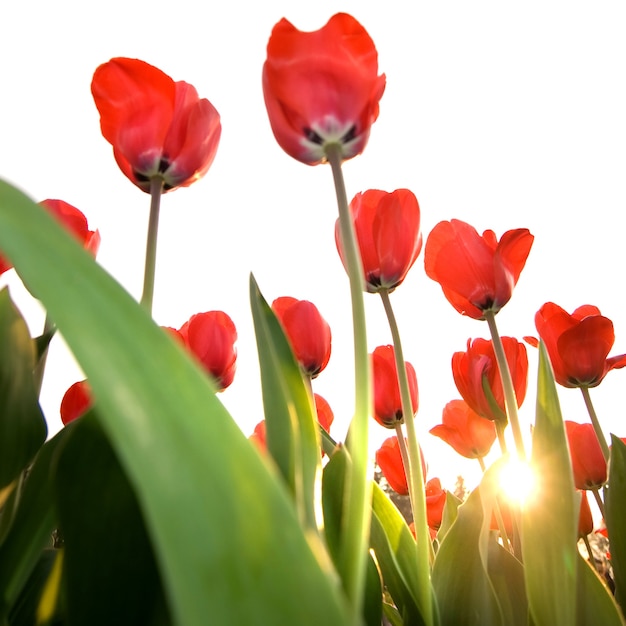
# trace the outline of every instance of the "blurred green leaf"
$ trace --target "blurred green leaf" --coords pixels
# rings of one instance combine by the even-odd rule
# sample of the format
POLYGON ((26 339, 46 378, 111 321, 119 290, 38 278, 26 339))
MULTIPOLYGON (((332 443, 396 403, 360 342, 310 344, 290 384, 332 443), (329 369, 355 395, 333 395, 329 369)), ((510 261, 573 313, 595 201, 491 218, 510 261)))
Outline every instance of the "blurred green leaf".
POLYGON ((57 452, 74 426, 70 424, 51 439, 40 449, 24 482, 19 503, 12 526, 0 548, 0 588, 2 595, 0 602, 0 620, 12 608, 26 581, 39 560, 43 549, 51 544, 52 533, 56 526, 57 521, 54 500, 53 478, 55 461, 57 452))
POLYGON ((555 625, 572 626, 576 618, 577 535, 580 504, 574 486, 568 447, 555 384, 545 346, 541 342, 539 356, 536 419, 533 432, 531 465, 537 478, 537 487, 531 498, 526 502, 522 512, 522 554, 524 563, 526 586, 532 618, 536 626, 555 625))
POLYGON ((40 612, 39 608, 41 603, 44 590, 49 583, 55 567, 60 565, 54 562, 63 554, 58 550, 49 548, 40 552, 24 586, 11 610, 7 622, 8 626, 32 626, 42 624, 42 626, 66 626, 63 614, 63 606, 58 597, 50 597, 50 605, 46 608, 50 609, 50 619, 41 623, 38 619, 40 612))
POLYGON ((0 490, 8 485, 21 474, 30 462, 46 439, 47 430, 45 420, 39 406, 38 397, 33 381, 33 371, 35 364, 35 345, 30 335, 26 324, 10 298, 8 288, 0 290, 0 490))
POLYGON ((316 483, 321 473, 321 442, 314 403, 288 341, 275 315, 261 294, 255 279, 250 276, 250 300, 256 335, 261 377, 265 418, 267 448, 277 464, 281 473, 292 491, 301 520, 309 529, 316 529, 315 508, 316 483))
POLYGON ((92 387, 103 427, 137 495, 156 552, 174 621, 181 626, 205 626, 208 619, 220 626, 250 624, 345 625, 349 611, 331 572, 324 570, 305 537, 286 491, 229 415, 202 371, 174 340, 158 326, 115 280, 108 276, 55 220, 21 192, 0 181, 0 247, 12 261, 29 290, 39 298, 78 360, 92 387))
POLYGON ((608 486, 604 489, 605 499, 605 507, 606 521, 610 542, 611 564, 613 568, 616 588, 615 593, 616 599, 624 611, 626 599, 626 444, 618 437, 611 435, 611 451, 608 476, 608 486))
POLYGON ((56 466, 55 483, 60 529, 64 545, 63 579, 66 598, 67 624, 79 626, 86 624, 91 626, 128 625, 162 626, 170 623, 157 566, 137 499, 112 449, 96 419, 96 415, 93 411, 74 422, 75 426, 60 452, 56 466))
POLYGON ((577 559, 577 616, 576 626, 586 626, 590 624, 596 624, 604 626, 624 626, 624 622, 619 608, 609 590, 592 567, 579 553, 577 559))

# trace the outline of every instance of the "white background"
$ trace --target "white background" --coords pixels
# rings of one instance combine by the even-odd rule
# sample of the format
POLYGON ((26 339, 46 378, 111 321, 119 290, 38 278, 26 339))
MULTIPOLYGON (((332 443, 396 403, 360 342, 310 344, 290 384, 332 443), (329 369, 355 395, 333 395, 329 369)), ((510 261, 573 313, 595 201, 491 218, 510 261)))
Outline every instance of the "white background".
MULTIPOLYGON (((61 198, 80 208, 103 237, 98 261, 138 299, 140 295, 149 199, 121 174, 99 129, 99 118, 89 90, 94 68, 114 56, 138 57, 178 79, 190 82, 222 115, 223 135, 215 162, 204 180, 163 198, 154 311, 157 323, 178 327, 195 312, 224 309, 237 324, 239 357, 235 383, 220 397, 247 435, 262 417, 256 351, 248 302, 248 273, 253 272, 268 301, 284 294, 314 302, 332 327, 334 348, 329 366, 314 383, 314 389, 326 397, 335 411, 334 437, 342 439, 352 414, 351 339, 348 283, 333 242, 336 210, 330 167, 306 167, 284 154, 272 137, 262 97, 261 70, 271 29, 284 16, 304 31, 318 29, 337 11, 350 12, 364 25, 378 46, 380 70, 387 75, 387 88, 366 151, 343 167, 349 196, 368 188, 410 188, 420 200, 424 238, 438 221, 457 218, 500 235, 510 228, 527 227, 537 237, 512 301, 497 316, 501 335, 535 335, 534 314, 549 299, 570 311, 583 303, 596 304, 616 325, 615 353, 626 352, 626 314, 624 306, 624 228, 626 153, 626 10, 621 2, 486 1, 412 2, 265 2, 137 2, 113 0, 99 5, 68 0, 11 3, 4 8, 0 55, 0 175, 36 199, 61 198)), ((458 397, 450 370, 450 357, 472 337, 489 337, 486 324, 459 315, 445 300, 438 285, 424 275, 422 254, 405 282, 392 296, 403 337, 405 356, 417 369, 420 395, 417 429, 433 475, 452 488, 457 473, 475 484, 478 463, 449 455, 447 445, 428 434, 448 400, 458 397)), ((62 394, 82 375, 55 338, 41 399, 52 434, 61 427, 58 410, 62 394)), ((624 370, 611 373, 592 396, 605 430, 625 435, 624 370)), ((366 295, 370 348, 391 342, 379 298, 366 295)), ((5 279, 35 334, 41 331, 43 317, 11 271, 5 279)), ((565 418, 588 422, 579 391, 559 389, 565 418)), ((521 412, 524 430, 529 430, 534 410, 536 351, 529 348, 531 371, 528 396, 521 412)), ((390 433, 372 422, 372 451, 390 433)))

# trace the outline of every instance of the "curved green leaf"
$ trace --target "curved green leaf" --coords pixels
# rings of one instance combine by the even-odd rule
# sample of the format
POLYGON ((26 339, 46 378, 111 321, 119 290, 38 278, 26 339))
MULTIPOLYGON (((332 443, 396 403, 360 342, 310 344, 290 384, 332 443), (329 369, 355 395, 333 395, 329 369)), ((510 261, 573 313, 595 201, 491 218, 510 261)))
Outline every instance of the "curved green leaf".
POLYGON ((577 561, 577 626, 586 626, 590 624, 596 624, 604 626, 624 626, 625 622, 618 606, 609 590, 593 568, 579 553, 577 561))
POLYGON ((306 540, 286 491, 213 393, 211 384, 182 347, 158 327, 124 289, 101 269, 44 210, 14 188, 0 181, 0 248, 11 259, 24 282, 42 302, 90 380, 104 429, 136 491, 151 536, 176 624, 205 626, 207 619, 222 625, 260 624, 346 624, 346 605, 331 574, 323 570, 306 540))
POLYGON ((496 500, 497 490, 495 486, 500 462, 496 462, 484 475, 480 484, 458 508, 456 519, 446 534, 441 544, 435 560, 432 577, 433 585, 438 603, 442 626, 504 626, 504 620, 498 597, 489 575, 490 530, 492 512, 496 500))
POLYGON ((129 625, 162 626, 171 623, 154 555, 136 497, 112 449, 96 419, 96 415, 93 411, 72 423, 75 427, 61 449, 56 465, 54 479, 60 529, 64 547, 63 572, 63 584, 68 624, 80 626, 87 623, 91 626, 129 625))
POLYGON ((2 593, 0 612, 0 617, 4 617, 7 611, 12 608, 20 592, 37 563, 44 548, 51 545, 51 538, 56 522, 53 485, 53 467, 57 452, 74 426, 70 425, 44 444, 36 456, 27 478, 24 482, 19 503, 12 526, 0 548, 0 589, 2 593))
POLYGON ((33 380, 33 371, 35 364, 35 343, 31 338, 26 324, 10 298, 8 288, 0 290, 0 490, 11 483, 26 468, 46 439, 47 427, 38 402, 38 397, 33 380))

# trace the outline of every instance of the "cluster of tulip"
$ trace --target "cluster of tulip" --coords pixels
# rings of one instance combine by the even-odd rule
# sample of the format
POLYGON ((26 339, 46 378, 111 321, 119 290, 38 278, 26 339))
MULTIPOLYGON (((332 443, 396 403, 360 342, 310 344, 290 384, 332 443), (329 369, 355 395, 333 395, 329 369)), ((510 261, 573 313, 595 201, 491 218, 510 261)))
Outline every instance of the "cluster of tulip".
POLYGON ((221 624, 438 624, 585 624, 592 617, 606 624, 624 624, 620 605, 626 592, 625 498, 626 448, 617 437, 609 447, 588 394, 611 370, 626 367, 626 355, 609 357, 615 338, 612 322, 588 304, 570 314, 549 301, 535 315, 538 338, 523 338, 539 350, 539 392, 531 462, 543 478, 542 493, 526 508, 505 503, 495 478, 509 458, 528 459, 517 413, 527 393, 528 357, 524 342, 499 335, 494 316, 510 301, 535 239, 526 228, 481 234, 460 220, 439 222, 422 243, 419 202, 409 189, 362 191, 348 204, 340 165, 364 150, 387 80, 378 73, 377 50, 364 28, 350 15, 337 14, 320 30, 304 34, 283 18, 272 31, 263 68, 264 99, 275 139, 288 155, 307 165, 331 164, 339 210, 335 233, 337 249, 350 281, 355 348, 355 411, 345 443, 329 436, 334 414, 323 396, 313 393, 313 380, 324 370, 330 357, 331 330, 313 303, 281 296, 269 306, 251 280, 251 303, 259 350, 265 417, 247 441, 215 398, 235 377, 237 332, 231 318, 221 310, 194 314, 178 329, 157 327, 151 320, 160 197, 200 179, 212 164, 221 135, 220 114, 192 87, 137 59, 115 58, 97 68, 91 86, 103 133, 123 174, 151 198, 143 296, 137 307, 93 261, 101 238, 78 209, 60 200, 46 200, 38 207, 7 185, 0 186, 0 273, 15 268, 50 314, 41 338, 31 339, 8 299, 0 301, 0 352, 16 351, 4 360, 22 376, 0 367, 3 390, 1 453, 11 450, 10 463, 0 462, 0 618, 12 625, 37 612, 37 623, 109 623, 125 614, 125 623, 202 624, 209 613, 221 624), (442 423, 430 430, 462 456, 478 460, 485 477, 464 503, 443 489, 437 477, 425 482, 426 466, 414 429, 419 394, 415 370, 405 359, 389 295, 402 284, 424 247, 424 269, 458 313, 487 322, 492 339, 468 340, 466 351, 452 355, 452 373, 461 398, 444 406, 442 423), (45 444, 45 421, 37 403, 47 346, 58 325, 88 376, 67 390, 60 409, 65 429, 45 444), (373 481, 367 446, 370 418, 396 433, 377 450, 376 459, 392 490, 410 497, 413 522, 411 528, 373 481), (593 529, 586 491, 594 493, 611 542, 612 590, 596 575, 587 536, 593 529), (367 353, 363 292, 380 295, 394 342, 367 353), (553 383, 580 388, 591 418, 587 425, 562 420, 553 383), (114 586, 138 579, 148 592, 116 597, 114 586), (117 532, 92 531, 82 522, 104 519, 117 532), (497 438, 503 457, 487 468, 485 459, 497 438), (51 555, 44 550, 52 529, 60 538, 51 555), (587 543, 589 563, 578 554, 578 537, 587 543), (510 426, 516 451, 509 453, 504 431, 510 426), (122 572, 130 554, 139 569, 122 572), (63 282, 68 266, 81 278, 63 282), (46 232, 45 241, 32 235, 40 224, 46 232), (145 370, 138 368, 133 352, 141 352, 145 370), (96 542, 99 550, 96 564, 88 563, 96 542))

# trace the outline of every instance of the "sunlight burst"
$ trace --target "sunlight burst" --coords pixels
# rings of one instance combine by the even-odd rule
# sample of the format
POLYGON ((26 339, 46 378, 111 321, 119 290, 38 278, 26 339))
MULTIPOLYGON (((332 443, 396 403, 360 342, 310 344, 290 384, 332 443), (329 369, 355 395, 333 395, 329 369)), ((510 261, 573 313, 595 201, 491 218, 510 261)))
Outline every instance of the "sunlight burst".
POLYGON ((506 498, 512 502, 517 503, 522 506, 531 499, 536 491, 537 485, 537 477, 531 466, 527 462, 511 459, 502 469, 500 479, 500 486, 506 498))

